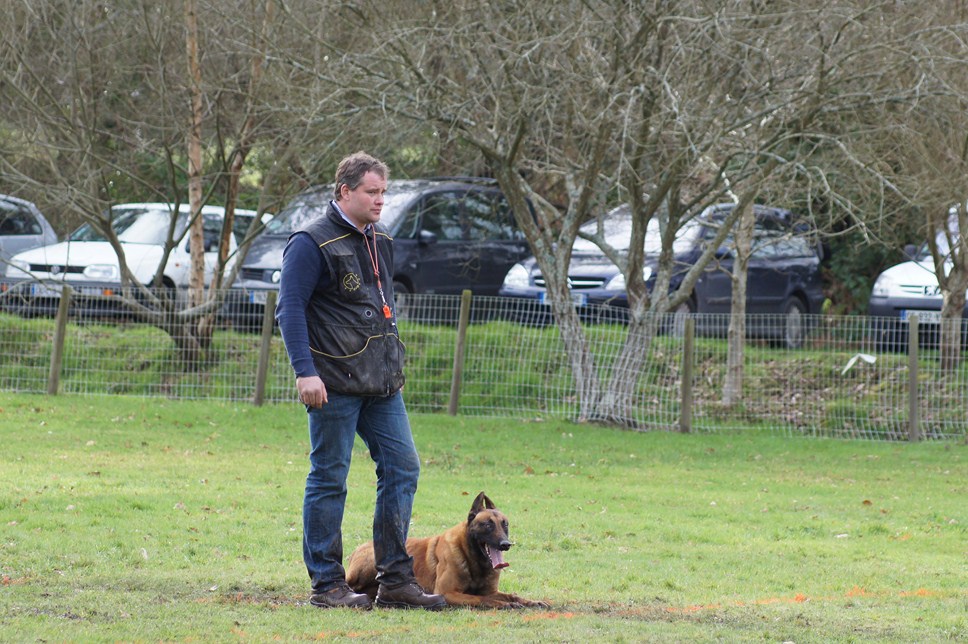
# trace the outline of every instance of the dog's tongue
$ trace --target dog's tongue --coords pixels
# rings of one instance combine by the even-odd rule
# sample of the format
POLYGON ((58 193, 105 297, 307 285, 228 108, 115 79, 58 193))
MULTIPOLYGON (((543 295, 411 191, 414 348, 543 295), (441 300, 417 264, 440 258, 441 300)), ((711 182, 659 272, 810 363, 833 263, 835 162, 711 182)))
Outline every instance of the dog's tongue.
POLYGON ((494 569, 501 569, 509 566, 509 564, 503 560, 503 552, 494 548, 488 548, 488 554, 491 562, 494 569))

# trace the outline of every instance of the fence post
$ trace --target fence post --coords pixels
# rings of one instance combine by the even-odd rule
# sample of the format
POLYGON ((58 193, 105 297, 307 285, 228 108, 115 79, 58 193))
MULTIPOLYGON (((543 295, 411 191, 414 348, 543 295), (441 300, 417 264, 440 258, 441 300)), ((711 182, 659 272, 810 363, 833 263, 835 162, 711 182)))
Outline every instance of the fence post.
POLYGON ((918 441, 920 437, 919 427, 918 384, 919 324, 918 314, 913 314, 909 317, 908 332, 908 416, 908 435, 909 441, 914 442, 918 441))
POLYGON ((62 288, 56 319, 55 332, 49 370, 47 391, 48 395, 57 395, 59 387, 59 380, 62 367, 64 347, 72 289, 65 283, 62 288))
POLYGON ((683 342, 680 394, 681 403, 680 408, 679 431, 688 434, 691 430, 691 422, 693 398, 693 393, 692 389, 693 381, 694 348, 695 321, 692 317, 685 319, 683 342))
POLYGON ((270 355, 271 342, 274 325, 274 315, 278 293, 274 289, 267 292, 261 331, 261 339, 256 378, 255 392, 253 402, 257 406, 261 406, 264 401, 265 392, 270 355))
POLYGON ((464 363, 464 354, 472 295, 470 290, 462 290, 456 343, 455 348, 450 395, 448 407, 448 414, 452 416, 457 414, 463 367, 464 363))

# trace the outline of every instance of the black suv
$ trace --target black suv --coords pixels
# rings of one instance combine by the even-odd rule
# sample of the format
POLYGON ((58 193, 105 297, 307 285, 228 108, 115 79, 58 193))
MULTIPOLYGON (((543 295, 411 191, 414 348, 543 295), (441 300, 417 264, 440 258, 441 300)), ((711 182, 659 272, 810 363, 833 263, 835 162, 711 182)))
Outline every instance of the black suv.
MULTIPOLYGON (((772 337, 791 349, 802 344, 807 322, 804 316, 821 313, 823 298, 820 265, 822 252, 807 227, 797 222, 793 214, 785 209, 757 205, 754 209, 756 220, 753 249, 748 266, 747 313, 751 315, 747 329, 752 337, 772 337)), ((568 277, 573 299, 583 317, 595 321, 624 321, 628 308, 624 274, 592 243, 580 237, 574 244, 568 277)), ((689 298, 675 310, 677 321, 693 313, 710 314, 697 319, 697 331, 712 334, 723 332, 731 310, 732 290, 733 240, 729 235, 697 282, 689 298)), ((720 204, 709 207, 679 230, 673 243, 675 267, 671 287, 676 290, 688 270, 700 258, 734 204, 720 204)), ((538 306, 516 306, 520 321, 546 323, 551 311, 545 300, 544 279, 533 256, 511 268, 499 294, 524 299, 538 306)), ((630 208, 624 204, 604 216, 603 226, 606 239, 616 250, 627 251, 630 242, 632 221, 630 208)), ((655 283, 661 239, 658 219, 652 218, 646 231, 643 273, 647 288, 651 289, 655 283)), ((598 222, 591 221, 581 226, 586 233, 595 234, 598 222)))
MULTIPOLYGON (((467 288, 477 295, 496 295, 509 268, 531 254, 528 243, 516 224, 508 201, 492 179, 450 177, 389 181, 380 222, 387 227, 394 240, 394 288, 398 316, 405 319, 411 311, 409 297, 413 294, 459 294, 467 288)), ((290 234, 324 213, 333 195, 332 186, 314 188, 300 194, 266 225, 264 230, 252 243, 236 281, 226 299, 225 314, 235 327, 260 328, 267 293, 279 287, 282 253, 290 234)))

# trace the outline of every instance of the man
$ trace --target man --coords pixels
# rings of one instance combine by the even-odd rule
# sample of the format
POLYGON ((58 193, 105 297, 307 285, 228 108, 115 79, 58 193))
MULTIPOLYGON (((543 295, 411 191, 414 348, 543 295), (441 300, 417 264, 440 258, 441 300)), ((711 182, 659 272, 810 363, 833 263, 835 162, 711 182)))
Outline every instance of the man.
POLYGON ((362 438, 376 464, 377 494, 373 525, 373 535, 380 587, 375 602, 381 607, 439 609, 446 604, 442 596, 425 593, 415 581, 412 560, 405 547, 420 467, 402 395, 404 348, 399 339, 393 307, 393 241, 379 222, 388 180, 387 165, 361 151, 342 160, 336 172, 335 197, 323 215, 292 235, 284 251, 278 304, 276 315, 295 375, 299 399, 307 408, 311 450, 304 500, 303 556, 312 582, 311 605, 322 607, 371 608, 367 595, 354 593, 345 582, 341 528, 352 449, 356 433, 362 438))

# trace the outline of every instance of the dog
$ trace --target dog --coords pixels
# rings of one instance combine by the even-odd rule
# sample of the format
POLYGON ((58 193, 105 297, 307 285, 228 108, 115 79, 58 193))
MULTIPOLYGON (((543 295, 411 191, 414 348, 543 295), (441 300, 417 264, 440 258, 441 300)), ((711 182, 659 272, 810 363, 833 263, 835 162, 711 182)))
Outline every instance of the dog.
MULTIPOLYGON (((509 565, 504 559, 504 553, 513 545, 509 539, 507 518, 482 491, 473 501, 467 520, 435 536, 423 538, 408 538, 407 551, 413 557, 416 580, 426 592, 442 595, 450 606, 497 608, 550 607, 547 602, 529 600, 513 594, 498 591, 500 571, 509 565)), ((356 593, 366 593, 373 601, 378 589, 377 575, 372 541, 355 548, 348 561, 346 576, 347 583, 356 593)))

